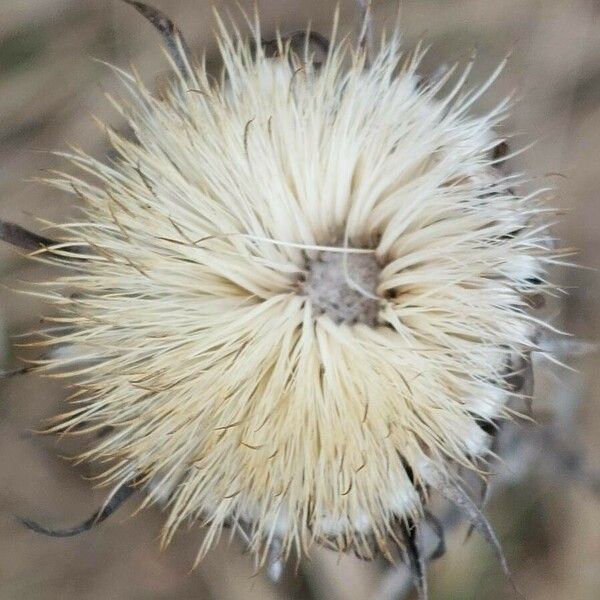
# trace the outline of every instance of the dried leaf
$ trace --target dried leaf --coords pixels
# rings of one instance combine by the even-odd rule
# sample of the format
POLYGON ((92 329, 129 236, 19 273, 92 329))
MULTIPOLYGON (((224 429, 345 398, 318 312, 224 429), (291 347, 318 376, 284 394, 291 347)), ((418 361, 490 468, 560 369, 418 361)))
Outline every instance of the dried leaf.
POLYGON ((509 580, 517 597, 523 597, 517 589, 500 543, 491 525, 485 516, 480 510, 476 504, 462 488, 455 482, 445 479, 441 475, 437 475, 430 478, 430 482, 442 495, 459 509, 464 514, 471 525, 486 541, 492 549, 505 574, 509 580))
POLYGON ((428 589, 426 573, 426 566, 419 548, 418 541, 418 530, 416 525, 408 525, 402 520, 399 525, 401 536, 401 540, 404 544, 401 548, 405 562, 410 572, 413 583, 418 595, 418 600, 428 600, 428 589))
POLYGON ((431 561, 441 558, 446 553, 445 533, 444 528, 440 520, 429 511, 425 511, 424 515, 426 521, 430 526, 434 532, 438 540, 437 545, 429 557, 431 561))

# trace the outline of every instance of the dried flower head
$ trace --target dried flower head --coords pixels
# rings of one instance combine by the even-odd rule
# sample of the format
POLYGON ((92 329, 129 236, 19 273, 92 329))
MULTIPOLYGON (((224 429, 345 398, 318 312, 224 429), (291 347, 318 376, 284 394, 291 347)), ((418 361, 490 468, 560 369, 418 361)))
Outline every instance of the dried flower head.
POLYGON ((40 373, 67 378, 75 388, 72 410, 59 418, 54 431, 105 431, 80 458, 106 464, 103 481, 119 489, 144 487, 148 503, 168 499, 165 543, 185 520, 207 525, 203 553, 227 526, 241 530, 261 562, 276 539, 283 555, 307 552, 314 542, 371 557, 378 551, 393 559, 395 545, 415 558, 413 526, 421 520, 431 487, 437 487, 464 509, 494 544, 493 534, 455 481, 461 468, 485 474, 493 422, 510 416, 509 401, 518 395, 514 377, 522 372, 539 323, 529 312, 532 297, 545 288, 545 266, 552 259, 537 194, 522 196, 514 190, 521 180, 498 169, 500 139, 493 129, 505 116, 508 100, 481 117, 471 114, 472 106, 498 75, 476 90, 464 90, 468 71, 423 84, 417 74, 421 50, 403 58, 396 31, 370 56, 368 46, 304 35, 262 44, 257 23, 251 44, 220 27, 219 44, 225 70, 220 80, 211 79, 204 65, 194 65, 178 31, 164 16, 136 2, 168 40, 178 76, 158 99, 135 75, 120 72, 130 101, 116 104, 127 118, 136 139, 108 133, 119 159, 104 163, 77 151, 68 156, 87 176, 63 175, 53 183, 80 197, 82 218, 58 225, 55 243, 44 238, 29 242, 37 258, 59 263, 69 271, 38 293, 55 304, 60 314, 38 345, 72 350, 52 353, 36 367, 40 373))

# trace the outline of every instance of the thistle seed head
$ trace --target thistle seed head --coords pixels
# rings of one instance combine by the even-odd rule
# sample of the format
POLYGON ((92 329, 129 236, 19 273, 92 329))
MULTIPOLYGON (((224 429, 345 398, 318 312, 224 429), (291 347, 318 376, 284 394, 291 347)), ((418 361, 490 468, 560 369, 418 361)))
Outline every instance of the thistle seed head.
POLYGON ((549 236, 536 194, 518 195, 519 179, 496 169, 492 150, 501 142, 493 130, 506 114, 507 101, 482 116, 472 115, 472 106, 498 73, 479 89, 464 91, 466 74, 452 84, 450 73, 434 85, 416 85, 420 52, 404 59, 395 32, 366 63, 366 44, 357 49, 334 39, 322 64, 280 42, 277 56, 261 51, 259 31, 251 44, 231 37, 222 26, 219 41, 225 72, 219 83, 182 55, 177 80, 158 99, 134 76, 118 71, 131 97, 121 108, 136 135, 133 141, 110 132, 110 140, 120 159, 109 164, 75 151, 69 157, 87 176, 67 175, 52 182, 79 199, 84 217, 57 225, 60 235, 45 257, 68 267, 69 273, 35 293, 51 300, 60 312, 59 326, 42 333, 40 345, 72 346, 77 354, 57 353, 38 370, 68 379, 77 389, 72 410, 60 418, 55 430, 100 429, 109 432, 80 457, 108 465, 103 481, 116 486, 134 481, 148 491, 148 502, 169 500, 164 542, 187 520, 207 524, 203 553, 228 525, 238 526, 263 562, 269 541, 279 537, 283 554, 307 551, 314 541, 369 557, 379 550, 389 557, 395 523, 421 518, 432 473, 449 477, 459 467, 478 469, 488 456, 489 436, 480 425, 507 416, 507 404, 516 393, 509 382, 530 350, 538 321, 528 314, 528 298, 544 290, 549 236))

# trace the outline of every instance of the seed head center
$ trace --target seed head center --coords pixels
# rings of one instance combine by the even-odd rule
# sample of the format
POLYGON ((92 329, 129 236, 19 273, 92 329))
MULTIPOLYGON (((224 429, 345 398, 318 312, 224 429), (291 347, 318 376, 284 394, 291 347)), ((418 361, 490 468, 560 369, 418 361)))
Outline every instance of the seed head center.
POLYGON ((308 259, 306 267, 307 272, 305 281, 300 285, 301 293, 309 298, 316 312, 327 315, 337 324, 346 323, 354 324, 360 322, 375 328, 381 300, 377 296, 376 291, 381 270, 374 253, 349 253, 326 251, 321 251, 313 258, 308 259))

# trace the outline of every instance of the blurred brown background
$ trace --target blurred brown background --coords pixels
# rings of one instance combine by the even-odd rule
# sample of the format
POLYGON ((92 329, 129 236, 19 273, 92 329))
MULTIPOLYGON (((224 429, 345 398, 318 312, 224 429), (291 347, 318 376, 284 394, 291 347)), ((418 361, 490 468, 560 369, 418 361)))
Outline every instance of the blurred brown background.
MULTIPOLYGON (((61 386, 27 376, 2 382, 0 400, 0 600, 168 600, 311 599, 342 600, 375 598, 384 579, 383 566, 319 552, 295 574, 292 568, 277 587, 260 574, 254 578, 252 564, 238 542, 220 544, 194 572, 190 572, 201 534, 198 529, 180 533, 169 550, 160 553, 157 541, 161 520, 159 510, 148 510, 129 519, 136 506, 134 499, 100 528, 78 538, 65 540, 41 538, 19 526, 14 516, 21 513, 55 525, 73 524, 90 514, 106 495, 83 478, 91 473, 84 467, 73 468, 58 455, 72 451, 72 446, 29 433, 59 408, 61 386)), ((432 72, 437 64, 465 59, 476 46, 479 55, 471 82, 481 81, 510 50, 510 66, 480 104, 481 111, 515 88, 520 99, 504 131, 519 133, 515 146, 538 141, 531 150, 510 162, 515 170, 526 170, 556 190, 556 205, 566 211, 555 230, 566 246, 579 248, 578 262, 592 269, 559 269, 554 276, 569 293, 550 306, 552 322, 588 340, 598 340, 600 320, 600 244, 600 7, 597 0, 403 0, 402 21, 407 49, 422 37, 433 45, 423 68, 432 72)), ((151 81, 167 69, 154 30, 130 8, 113 0, 3 0, 0 4, 0 216, 40 229, 33 216, 56 218, 69 210, 69 199, 31 180, 49 168, 63 168, 63 162, 45 151, 76 145, 99 157, 106 151, 105 137, 92 118, 94 114, 118 127, 121 123, 102 94, 119 88, 111 71, 92 59, 99 58, 126 68, 133 62, 151 81)), ((488 512, 503 543, 520 588, 530 600, 597 600, 600 596, 600 501, 584 477, 563 472, 541 449, 528 452, 528 469, 508 482, 492 500, 488 512)), ((559 369, 539 375, 538 406, 553 405, 558 410, 561 434, 568 449, 584 450, 587 468, 600 474, 600 373, 597 353, 569 361, 578 374, 559 369)), ((449 553, 430 568, 432 600, 493 600, 514 597, 487 547, 475 535, 464 544, 466 528, 462 525, 448 538, 449 553)), ((298 29, 311 20, 316 30, 329 33, 335 0, 257 0, 265 33, 298 29)), ((212 5, 239 15, 235 0, 152 0, 180 23, 193 48, 214 53, 212 5)), ((0 341, 4 368, 17 366, 13 336, 35 328, 45 307, 2 288, 0 292, 0 341)), ((0 247, 1 280, 9 286, 38 279, 43 272, 6 246, 0 247)), ((393 20, 397 1, 374 0, 377 29, 393 20)), ((340 0, 342 28, 350 29, 357 24, 353 0, 340 0)), ((241 0, 239 4, 251 11, 252 1, 241 0)))

